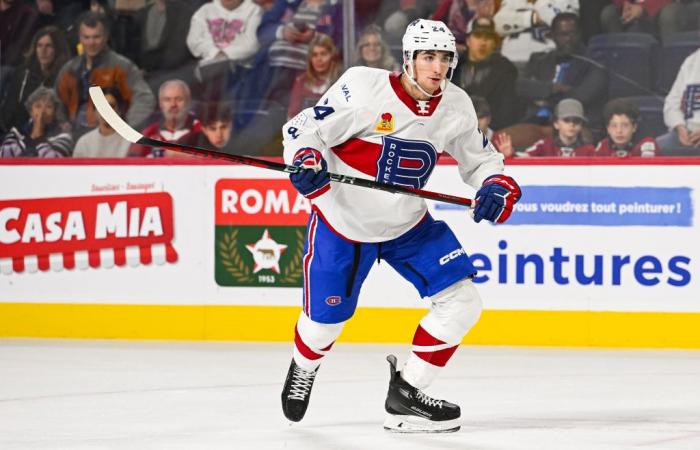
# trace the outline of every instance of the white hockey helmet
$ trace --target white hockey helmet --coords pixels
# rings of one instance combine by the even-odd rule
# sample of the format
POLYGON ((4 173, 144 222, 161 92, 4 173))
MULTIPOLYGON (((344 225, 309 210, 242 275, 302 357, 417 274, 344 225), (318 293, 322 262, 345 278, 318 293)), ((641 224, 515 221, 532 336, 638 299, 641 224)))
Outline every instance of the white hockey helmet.
POLYGON ((423 50, 430 50, 451 52, 453 56, 451 61, 450 68, 454 71, 458 61, 455 37, 450 30, 443 22, 424 19, 416 19, 408 25, 402 40, 403 59, 404 67, 410 66, 416 51, 423 50))

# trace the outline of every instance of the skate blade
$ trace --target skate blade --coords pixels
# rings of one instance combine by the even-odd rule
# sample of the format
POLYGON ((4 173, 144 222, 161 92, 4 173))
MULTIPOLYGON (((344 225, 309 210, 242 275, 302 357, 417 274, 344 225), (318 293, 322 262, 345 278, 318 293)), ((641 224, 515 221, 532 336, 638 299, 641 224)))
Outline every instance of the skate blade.
POLYGON ((390 432, 399 433, 446 433, 455 432, 460 429, 459 419, 447 421, 432 421, 414 416, 388 414, 384 424, 384 429, 390 432))

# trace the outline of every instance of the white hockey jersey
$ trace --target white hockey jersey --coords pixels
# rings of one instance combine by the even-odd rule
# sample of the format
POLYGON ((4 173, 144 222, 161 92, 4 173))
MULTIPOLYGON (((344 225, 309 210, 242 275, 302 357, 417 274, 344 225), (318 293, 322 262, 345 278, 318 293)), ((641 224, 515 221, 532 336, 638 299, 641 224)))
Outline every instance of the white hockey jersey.
MULTIPOLYGON (((463 90, 450 82, 443 95, 427 101, 416 101, 402 88, 398 73, 364 67, 355 67, 347 70, 314 107, 305 109, 283 126, 285 163, 291 164, 293 156, 300 148, 311 147, 322 152, 331 172, 423 189, 442 152, 447 152, 457 160, 461 176, 466 183, 478 188, 487 176, 504 172, 503 158, 478 129, 478 122, 471 100, 463 90)), ((332 183, 331 189, 313 200, 315 208, 335 231, 350 240, 361 242, 379 242, 396 238, 416 225, 427 212, 426 202, 421 198, 368 189, 340 183, 332 183)))
POLYGON ((496 30, 500 35, 505 37, 501 50, 502 55, 514 62, 526 63, 532 53, 548 51, 555 48, 555 44, 545 33, 545 28, 533 28, 533 17, 535 12, 545 24, 549 27, 557 13, 568 12, 578 14, 579 10, 579 0, 503 0, 494 18, 496 30))
POLYGON ((688 129, 692 132, 700 130, 700 48, 687 57, 684 61, 673 84, 671 89, 665 100, 664 107, 664 121, 671 131, 677 126, 685 124, 688 129))

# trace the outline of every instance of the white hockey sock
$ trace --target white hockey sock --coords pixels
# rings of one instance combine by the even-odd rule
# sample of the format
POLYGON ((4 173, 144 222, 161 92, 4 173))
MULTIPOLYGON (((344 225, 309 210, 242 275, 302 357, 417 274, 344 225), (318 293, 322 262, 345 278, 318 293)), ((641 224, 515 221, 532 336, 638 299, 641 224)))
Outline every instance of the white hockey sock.
POLYGON ((412 351, 402 371, 402 376, 409 384, 420 389, 424 389, 429 386, 457 349, 462 339, 478 320, 482 307, 481 300, 471 280, 465 279, 445 289, 431 298, 432 303, 430 311, 421 321, 414 336, 412 351))
POLYGON ((298 366, 307 371, 314 371, 320 364, 322 359, 329 351, 342 330, 344 322, 333 324, 326 324, 315 322, 305 315, 302 311, 296 325, 293 356, 294 360, 298 366))

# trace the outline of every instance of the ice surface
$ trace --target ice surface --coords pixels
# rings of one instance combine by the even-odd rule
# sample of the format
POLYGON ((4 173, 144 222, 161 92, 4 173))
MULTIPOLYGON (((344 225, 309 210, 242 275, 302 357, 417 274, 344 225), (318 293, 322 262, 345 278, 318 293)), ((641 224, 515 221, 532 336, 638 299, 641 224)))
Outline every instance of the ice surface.
POLYGON ((337 344, 321 366, 305 420, 293 426, 282 417, 279 392, 291 357, 291 345, 206 342, 74 341, 0 339, 0 449, 341 449, 389 449, 542 450, 700 449, 700 352, 489 347, 462 347, 428 393, 462 405, 462 431, 443 435, 396 435, 382 430, 384 399, 388 381, 387 353, 394 352, 402 363, 407 356, 408 346, 337 344))

